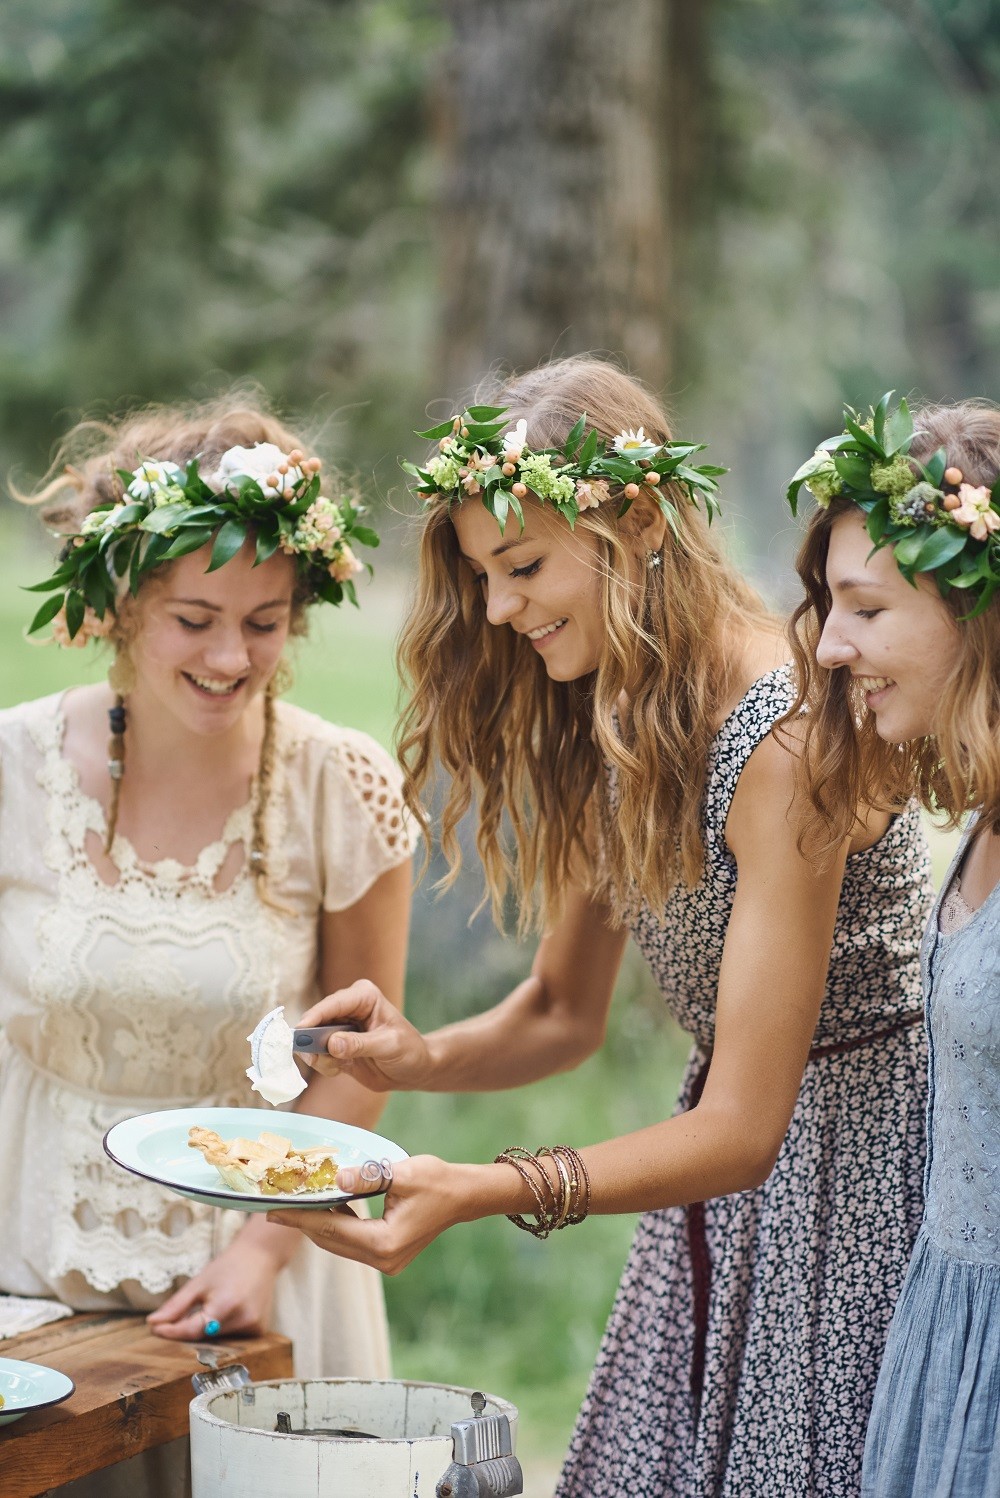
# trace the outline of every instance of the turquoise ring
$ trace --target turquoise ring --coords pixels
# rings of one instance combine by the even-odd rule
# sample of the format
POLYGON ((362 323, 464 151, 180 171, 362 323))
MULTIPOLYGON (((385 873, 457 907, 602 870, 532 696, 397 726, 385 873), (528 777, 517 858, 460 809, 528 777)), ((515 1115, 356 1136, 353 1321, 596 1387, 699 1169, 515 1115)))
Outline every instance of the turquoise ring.
POLYGON ((218 1336, 221 1331, 221 1322, 215 1318, 210 1318, 204 1322, 203 1332, 205 1336, 210 1338, 218 1336))

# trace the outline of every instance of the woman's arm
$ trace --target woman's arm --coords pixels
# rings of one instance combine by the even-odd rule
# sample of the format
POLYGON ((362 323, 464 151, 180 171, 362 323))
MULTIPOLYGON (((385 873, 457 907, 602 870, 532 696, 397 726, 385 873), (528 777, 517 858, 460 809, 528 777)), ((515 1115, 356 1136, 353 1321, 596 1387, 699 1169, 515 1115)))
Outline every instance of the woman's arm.
POLYGON ((559 924, 540 943, 530 976, 498 1004, 480 1014, 422 1036, 386 1000, 374 982, 359 982, 321 1001, 303 1017, 303 1023, 319 1025, 350 1017, 365 1025, 364 1033, 332 1036, 329 1056, 313 1063, 328 1072, 352 1075, 373 1090, 490 1091, 523 1085, 578 1065, 601 1046, 627 932, 613 924, 608 909, 577 890, 570 892, 559 924))
MULTIPOLYGON (((267 1221, 262 1214, 250 1215, 231 1244, 147 1318, 151 1329, 167 1339, 186 1340, 201 1338, 208 1317, 218 1318, 227 1334, 258 1331, 269 1324, 275 1277, 302 1244, 298 1234, 267 1221)), ((343 987, 362 973, 370 973, 395 1008, 402 1008, 412 877, 410 860, 384 873, 361 899, 344 911, 321 914, 319 969, 321 987, 343 987)), ((296 1110, 334 1118, 366 1128, 373 1128, 386 1101, 347 1076, 327 1077, 314 1073, 306 1090, 296 1102, 296 1110)))
MULTIPOLYGON (((770 736, 753 752, 741 776, 727 823, 727 837, 738 866, 737 891, 724 946, 717 1004, 715 1046, 703 1096, 695 1108, 637 1132, 581 1150, 591 1177, 593 1212, 632 1212, 699 1200, 760 1185, 772 1170, 794 1108, 822 1000, 846 851, 819 869, 799 853, 794 755, 770 736)), ((329 1214, 277 1213, 275 1219, 301 1228, 323 1246, 394 1274, 449 1224, 499 1213, 533 1213, 536 1205, 517 1173, 508 1166, 451 1164, 419 1156, 397 1166, 382 1221, 361 1221, 345 1210, 329 1214)), ((487 1057, 473 1067, 447 1040, 437 1054, 449 1058, 451 1076, 497 1076, 503 1061, 487 1057)), ((353 1044, 370 1036, 347 1037, 353 1044)))

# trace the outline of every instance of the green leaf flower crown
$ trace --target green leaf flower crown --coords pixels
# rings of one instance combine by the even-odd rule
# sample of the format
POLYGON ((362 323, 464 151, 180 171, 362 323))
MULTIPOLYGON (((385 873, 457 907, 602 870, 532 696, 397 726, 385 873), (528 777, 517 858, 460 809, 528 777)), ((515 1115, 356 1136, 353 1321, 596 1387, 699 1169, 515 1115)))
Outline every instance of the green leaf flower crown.
POLYGON ((345 497, 335 502, 321 495, 320 461, 294 449, 286 454, 274 444, 262 443, 251 448, 233 447, 223 454, 214 473, 202 475, 197 457, 183 468, 169 461, 142 460, 134 471, 118 470, 123 492, 90 510, 78 532, 68 537, 54 574, 26 591, 51 593, 29 626, 29 635, 51 623, 58 643, 83 645, 91 638, 109 634, 122 592, 136 593, 143 577, 156 567, 213 543, 207 572, 229 562, 251 537, 255 543, 254 566, 280 551, 292 556, 310 598, 338 604, 345 598, 358 603, 352 578, 365 567, 353 553, 351 542, 373 547, 380 543, 376 532, 358 522, 363 510, 345 497))
POLYGON ((702 499, 710 522, 719 512, 716 478, 728 470, 712 465, 693 466, 689 460, 704 449, 704 444, 660 443, 647 439, 641 426, 635 431, 625 430, 606 445, 594 429, 586 433, 586 413, 575 422, 563 447, 533 450, 528 444, 526 419, 509 424, 504 407, 475 405, 444 423, 415 435, 438 444, 438 455, 422 466, 403 461, 402 468, 417 480, 414 492, 426 505, 478 497, 504 531, 510 512, 524 525, 522 502, 529 493, 554 507, 573 527, 580 513, 611 499, 613 487, 621 490, 618 514, 624 514, 642 491, 654 497, 676 535, 680 520, 677 507, 660 486, 675 483, 694 505, 702 499))
POLYGON ((867 531, 876 549, 889 545, 901 573, 912 583, 918 572, 934 572, 942 595, 949 589, 967 590, 974 603, 969 619, 983 612, 1000 584, 1000 477, 991 488, 966 483, 962 471, 949 463, 944 448, 938 449, 924 464, 908 457, 914 434, 913 420, 905 398, 891 411, 892 392, 887 392, 865 417, 846 406, 844 432, 823 442, 793 476, 786 493, 794 515, 801 487, 806 485, 821 508, 828 508, 834 498, 845 498, 865 511, 867 531))

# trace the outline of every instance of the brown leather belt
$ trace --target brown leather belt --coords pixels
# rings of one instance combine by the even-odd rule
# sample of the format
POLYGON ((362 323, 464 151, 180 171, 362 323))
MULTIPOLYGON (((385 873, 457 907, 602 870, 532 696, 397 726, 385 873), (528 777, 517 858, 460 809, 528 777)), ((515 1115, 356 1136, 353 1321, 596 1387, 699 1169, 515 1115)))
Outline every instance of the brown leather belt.
MULTIPOLYGON (((690 1383, 696 1422, 699 1418, 703 1391, 712 1271, 706 1232, 705 1201, 686 1204, 687 1235, 691 1261, 694 1326, 694 1337, 690 1383)), ((923 1009, 909 1012, 888 1028, 847 1040, 817 1045, 811 1048, 807 1058, 809 1062, 862 1049, 923 1022, 923 1009)), ((689 1110, 700 1102, 713 1055, 710 1049, 694 1080, 689 1110)))

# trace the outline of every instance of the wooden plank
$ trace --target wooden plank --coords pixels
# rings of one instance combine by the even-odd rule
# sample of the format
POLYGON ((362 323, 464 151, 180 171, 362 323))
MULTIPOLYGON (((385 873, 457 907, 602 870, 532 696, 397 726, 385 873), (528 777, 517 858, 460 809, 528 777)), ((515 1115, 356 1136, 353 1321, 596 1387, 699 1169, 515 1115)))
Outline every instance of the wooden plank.
MULTIPOLYGON (((1 1343, 2 1355, 47 1363, 66 1373, 77 1384, 74 1394, 61 1405, 29 1415, 0 1430, 0 1492, 4 1498, 34 1498, 51 1487, 91 1473, 188 1433, 192 1374, 206 1370, 196 1357, 197 1344, 167 1341, 149 1334, 142 1317, 120 1316, 80 1316, 1 1343)), ((232 1338, 211 1345, 221 1367, 233 1362, 244 1362, 255 1380, 292 1376, 292 1348, 288 1339, 270 1334, 255 1338, 232 1338)))

